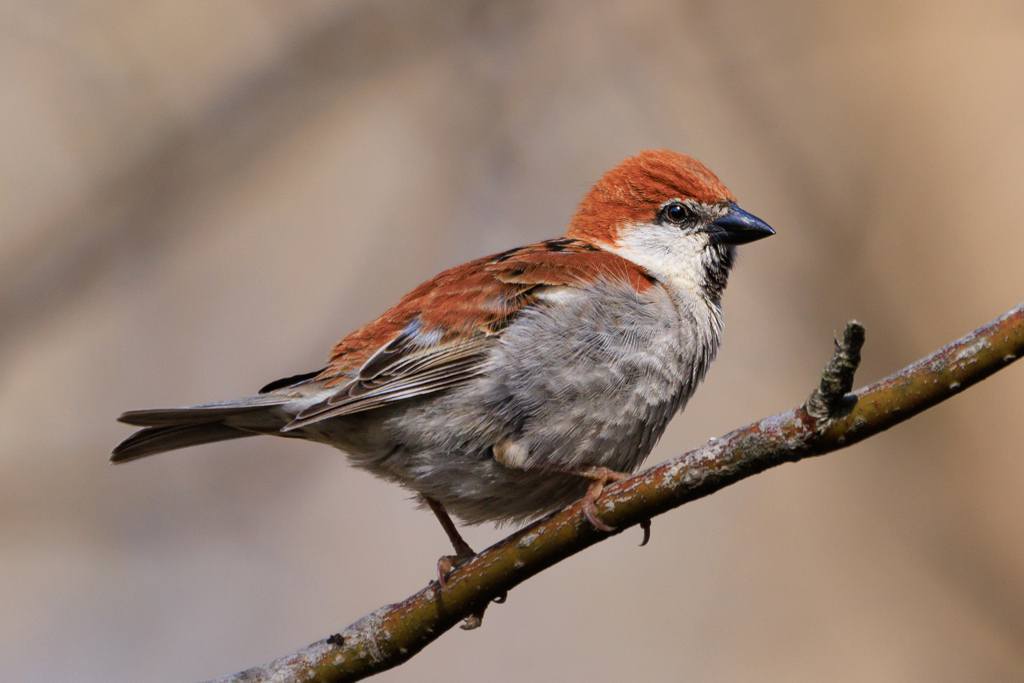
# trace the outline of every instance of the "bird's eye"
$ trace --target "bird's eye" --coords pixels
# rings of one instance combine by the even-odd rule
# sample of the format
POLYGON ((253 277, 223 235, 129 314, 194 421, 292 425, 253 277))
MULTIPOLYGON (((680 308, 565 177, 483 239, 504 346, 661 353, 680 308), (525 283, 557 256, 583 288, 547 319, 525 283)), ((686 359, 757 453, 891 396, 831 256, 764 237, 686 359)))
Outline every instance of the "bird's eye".
POLYGON ((668 221, 675 224, 680 224, 686 221, 690 216, 690 211, 682 204, 678 202, 673 202, 666 205, 662 210, 663 217, 668 221))

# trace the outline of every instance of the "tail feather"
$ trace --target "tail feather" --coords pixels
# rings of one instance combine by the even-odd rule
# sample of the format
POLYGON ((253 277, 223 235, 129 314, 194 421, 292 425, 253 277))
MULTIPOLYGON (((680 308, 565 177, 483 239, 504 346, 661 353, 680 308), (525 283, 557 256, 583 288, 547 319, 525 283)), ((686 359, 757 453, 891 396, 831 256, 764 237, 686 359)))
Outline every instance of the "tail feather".
POLYGON ((176 426, 206 422, 218 422, 227 418, 244 415, 289 402, 291 398, 278 395, 257 395, 240 399, 186 407, 128 411, 119 416, 118 421, 131 425, 147 427, 168 426, 176 426))
POLYGON ((191 446, 257 435, 256 433, 229 426, 220 422, 204 422, 198 424, 148 427, 136 432, 118 445, 112 452, 111 462, 116 464, 130 461, 150 455, 191 446))
POLYGON ((257 435, 261 433, 277 433, 282 426, 289 421, 272 408, 290 402, 295 397, 278 395, 259 395, 217 403, 180 408, 129 411, 119 416, 119 422, 144 427, 119 444, 113 451, 111 458, 112 463, 122 463, 150 455, 191 446, 257 435))

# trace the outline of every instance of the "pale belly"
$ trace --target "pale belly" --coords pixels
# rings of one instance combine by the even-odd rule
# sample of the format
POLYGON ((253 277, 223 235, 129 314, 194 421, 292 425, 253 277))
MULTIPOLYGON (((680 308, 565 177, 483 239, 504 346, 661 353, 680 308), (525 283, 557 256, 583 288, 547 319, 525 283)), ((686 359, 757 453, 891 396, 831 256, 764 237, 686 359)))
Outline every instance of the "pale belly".
POLYGON ((585 465, 601 465, 617 471, 633 471, 647 457, 675 413, 684 405, 703 375, 717 340, 701 340, 667 295, 656 291, 638 305, 636 292, 629 291, 559 303, 556 311, 541 309, 521 314, 495 345, 485 374, 457 388, 376 410, 314 425, 318 433, 309 437, 338 446, 348 454, 353 464, 435 499, 464 522, 523 521, 567 505, 582 496, 589 482, 564 470, 585 465), (521 458, 511 467, 494 460, 494 445, 513 444, 521 458), (704 344, 698 369, 690 361, 694 344, 704 344))

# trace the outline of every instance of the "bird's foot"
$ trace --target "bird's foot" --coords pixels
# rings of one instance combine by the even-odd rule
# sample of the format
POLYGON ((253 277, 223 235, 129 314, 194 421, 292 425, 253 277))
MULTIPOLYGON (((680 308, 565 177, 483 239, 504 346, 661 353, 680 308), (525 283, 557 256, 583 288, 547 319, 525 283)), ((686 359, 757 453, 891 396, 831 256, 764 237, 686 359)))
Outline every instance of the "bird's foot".
POLYGON ((618 472, 602 466, 594 466, 574 470, 573 473, 591 480, 591 484, 583 498, 583 511, 585 516, 594 527, 605 532, 613 532, 615 528, 602 522, 597 516, 596 502, 601 495, 607 483, 621 481, 629 477, 628 473, 618 472))
POLYGON ((442 556, 437 562, 438 584, 443 589, 447 588, 447 576, 455 569, 464 565, 477 555, 467 544, 463 549, 459 549, 458 554, 442 556))

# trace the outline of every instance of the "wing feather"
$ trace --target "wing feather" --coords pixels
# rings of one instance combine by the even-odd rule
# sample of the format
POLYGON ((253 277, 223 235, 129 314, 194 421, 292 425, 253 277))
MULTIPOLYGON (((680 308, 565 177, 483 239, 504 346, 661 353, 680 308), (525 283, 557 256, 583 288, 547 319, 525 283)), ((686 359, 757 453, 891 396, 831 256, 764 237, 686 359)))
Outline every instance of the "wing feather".
POLYGON ((414 326, 383 348, 392 347, 382 354, 374 354, 372 372, 365 371, 369 362, 360 369, 357 375, 326 398, 302 410, 283 431, 288 431, 329 418, 374 409, 396 401, 401 401, 444 390, 466 381, 482 372, 490 344, 495 341, 482 334, 466 339, 445 342, 423 348, 410 339, 418 334, 414 326))
POLYGON ((600 279, 623 279, 640 292, 654 281, 644 270, 614 254, 577 239, 563 238, 515 249, 450 269, 413 290, 381 317, 346 337, 333 348, 328 367, 313 381, 334 392, 303 410, 281 431, 289 431, 333 417, 355 413, 449 389, 484 373, 491 346, 497 343, 501 333, 527 306, 550 305, 550 289, 561 287, 580 288, 600 279))

